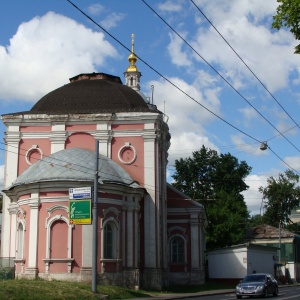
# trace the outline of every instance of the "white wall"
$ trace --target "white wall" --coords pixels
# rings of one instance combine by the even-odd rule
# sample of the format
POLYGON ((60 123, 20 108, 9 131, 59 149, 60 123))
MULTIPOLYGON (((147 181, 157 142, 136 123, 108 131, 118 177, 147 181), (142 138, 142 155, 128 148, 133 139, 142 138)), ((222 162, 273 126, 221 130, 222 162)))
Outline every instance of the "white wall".
POLYGON ((262 246, 261 245, 258 249, 255 245, 254 248, 246 246, 237 246, 217 250, 208 252, 208 274, 211 279, 215 278, 222 279, 240 279, 244 277, 248 274, 255 272, 257 273, 261 272, 265 272, 274 275, 274 264, 277 262, 273 259, 277 254, 277 250, 262 246))
POLYGON ((276 248, 274 251, 268 250, 270 251, 265 251, 254 249, 248 249, 248 267, 247 274, 250 274, 254 272, 259 273, 269 273, 273 275, 275 275, 274 269, 274 265, 276 262, 273 257, 277 257, 277 252, 276 248))
POLYGON ((208 253, 208 266, 209 278, 243 278, 247 273, 247 247, 236 249, 219 250, 208 253))

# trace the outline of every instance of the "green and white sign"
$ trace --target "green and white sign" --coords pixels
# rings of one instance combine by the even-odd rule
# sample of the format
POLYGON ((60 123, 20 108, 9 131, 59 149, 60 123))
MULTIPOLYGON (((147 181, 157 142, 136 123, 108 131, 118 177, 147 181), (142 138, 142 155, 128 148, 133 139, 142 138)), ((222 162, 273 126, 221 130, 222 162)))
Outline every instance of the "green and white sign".
POLYGON ((69 223, 72 224, 91 224, 91 201, 90 199, 86 199, 84 200, 69 200, 69 223))

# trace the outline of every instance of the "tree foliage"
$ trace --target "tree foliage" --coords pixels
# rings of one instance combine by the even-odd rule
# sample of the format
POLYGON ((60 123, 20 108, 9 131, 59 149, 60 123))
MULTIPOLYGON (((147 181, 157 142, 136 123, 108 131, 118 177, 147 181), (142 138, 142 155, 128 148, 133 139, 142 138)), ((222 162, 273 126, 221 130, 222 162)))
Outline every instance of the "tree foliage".
POLYGON ((192 153, 192 157, 176 160, 175 165, 176 170, 173 176, 174 180, 173 186, 179 190, 205 206, 209 222, 206 233, 207 248, 210 249, 231 245, 240 242, 244 234, 249 216, 246 204, 241 193, 248 188, 244 181, 245 177, 250 173, 251 169, 244 161, 239 162, 238 159, 230 154, 219 154, 214 150, 208 149, 203 146, 200 150, 192 153))
POLYGON ((290 215, 295 208, 299 207, 300 201, 300 188, 298 185, 299 180, 299 176, 292 171, 288 170, 283 174, 280 173, 278 179, 272 177, 268 178, 266 187, 260 187, 259 190, 263 195, 263 199, 265 200, 265 208, 264 221, 268 224, 277 227, 280 222, 286 225, 291 224, 290 215))
POLYGON ((257 214, 258 215, 254 215, 250 217, 248 224, 248 228, 256 227, 257 226, 261 225, 265 223, 265 219, 264 221, 263 215, 257 214))
MULTIPOLYGON (((277 0, 278 3, 280 3, 277 8, 277 11, 275 16, 273 16, 273 20, 272 27, 278 29, 278 30, 282 28, 283 27, 285 27, 290 30, 290 31, 294 36, 296 40, 300 40, 300 26, 299 28, 300 20, 300 1, 298 0, 277 0)), ((295 52, 293 53, 299 54, 300 52, 300 45, 295 46, 295 52)))

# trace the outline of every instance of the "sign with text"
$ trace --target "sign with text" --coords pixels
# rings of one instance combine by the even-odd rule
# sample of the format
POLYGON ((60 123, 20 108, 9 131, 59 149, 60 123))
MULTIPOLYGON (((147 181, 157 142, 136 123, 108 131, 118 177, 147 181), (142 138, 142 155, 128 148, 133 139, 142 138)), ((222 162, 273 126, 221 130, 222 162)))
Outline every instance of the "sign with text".
POLYGON ((92 197, 92 191, 91 187, 84 187, 80 188, 70 188, 69 191, 69 199, 91 199, 92 197))
POLYGON ((90 199, 87 199, 83 200, 70 200, 69 203, 69 224, 76 224, 80 225, 86 224, 90 224, 92 223, 91 216, 91 201, 90 199))

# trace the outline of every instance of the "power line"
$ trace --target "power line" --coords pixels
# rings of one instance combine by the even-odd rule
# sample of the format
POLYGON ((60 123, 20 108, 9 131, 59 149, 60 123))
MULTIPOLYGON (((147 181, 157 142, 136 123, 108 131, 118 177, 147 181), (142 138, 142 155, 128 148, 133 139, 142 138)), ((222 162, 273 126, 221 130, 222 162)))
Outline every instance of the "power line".
MULTIPOLYGON (((225 123, 251 139, 261 144, 262 142, 233 125, 209 109, 202 104, 184 91, 155 69, 139 56, 135 54, 137 58, 141 61, 153 71, 177 89, 196 103, 212 114, 225 123)), ((127 47, 120 41, 94 20, 71 1, 69 0, 65 0, 73 6, 93 23, 102 30, 120 45, 130 53, 131 53, 131 49, 127 47)), ((142 1, 169 27, 186 43, 193 49, 193 47, 189 45, 187 41, 184 39, 163 19, 143 0, 142 1)), ((202 59, 218 73, 237 93, 251 105, 247 99, 238 91, 212 66, 199 54, 202 59)), ((299 174, 299 172, 294 169, 288 164, 278 155, 272 150, 272 153, 282 161, 286 165, 294 171, 299 174)), ((288 141, 300 152, 300 150, 294 145, 266 119, 279 133, 281 135, 288 141)), ((266 118, 262 115, 254 108, 264 119, 266 118)))
POLYGON ((224 37, 213 24, 207 17, 203 12, 195 3, 193 0, 190 0, 198 10, 210 24, 214 29, 220 36, 231 49, 237 56, 252 74, 264 88, 268 93, 276 102, 282 109, 293 122, 295 123, 296 127, 300 127, 299 125, 284 108, 280 103, 258 77, 246 63, 241 57, 229 43, 224 37))
POLYGON ((146 1, 142 0, 143 3, 153 12, 174 32, 177 36, 195 52, 206 64, 224 80, 236 93, 254 109, 267 123, 271 126, 289 143, 300 153, 300 149, 299 149, 286 137, 273 125, 270 121, 251 104, 251 102, 246 99, 232 84, 207 61, 199 52, 194 49, 194 47, 189 44, 175 29, 158 14, 146 1))
MULTIPOLYGON (((135 56, 153 71, 182 93, 206 110, 225 123, 236 130, 252 139, 258 143, 262 143, 262 141, 260 141, 249 134, 248 134, 235 126, 218 115, 202 104, 194 98, 184 91, 158 71, 155 69, 139 56, 135 53, 135 56)), ((98 27, 102 30, 120 45, 124 48, 129 52, 132 50, 127 47, 120 41, 111 34, 104 28, 90 17, 71 1, 70 0, 66 0, 85 16, 98 27)))

